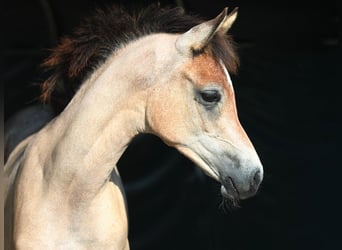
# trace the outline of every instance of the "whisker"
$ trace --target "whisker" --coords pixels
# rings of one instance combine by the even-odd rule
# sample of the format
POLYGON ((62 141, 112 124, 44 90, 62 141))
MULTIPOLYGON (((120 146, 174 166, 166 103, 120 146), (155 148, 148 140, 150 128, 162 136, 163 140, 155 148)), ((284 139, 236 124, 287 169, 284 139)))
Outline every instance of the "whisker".
POLYGON ((239 205, 240 200, 238 199, 230 199, 223 197, 219 205, 219 209, 224 213, 226 214, 230 212, 234 211, 240 208, 240 203, 239 205))

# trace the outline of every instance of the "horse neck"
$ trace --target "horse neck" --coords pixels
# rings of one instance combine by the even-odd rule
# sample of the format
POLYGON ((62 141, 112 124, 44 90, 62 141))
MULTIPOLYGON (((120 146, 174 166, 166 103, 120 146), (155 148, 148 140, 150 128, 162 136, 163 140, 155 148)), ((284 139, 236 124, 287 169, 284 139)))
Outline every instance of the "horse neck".
POLYGON ((113 56, 86 81, 66 108, 47 130, 48 135, 57 135, 52 146, 44 171, 50 186, 65 187, 69 193, 72 185, 73 191, 85 193, 89 195, 94 194, 109 180, 109 176, 118 160, 131 140, 137 133, 145 131, 145 104, 148 92, 144 86, 146 77, 142 77, 142 73, 150 72, 141 65, 137 68, 131 67, 139 61, 145 63, 149 55, 138 55, 134 52, 126 51, 113 56))

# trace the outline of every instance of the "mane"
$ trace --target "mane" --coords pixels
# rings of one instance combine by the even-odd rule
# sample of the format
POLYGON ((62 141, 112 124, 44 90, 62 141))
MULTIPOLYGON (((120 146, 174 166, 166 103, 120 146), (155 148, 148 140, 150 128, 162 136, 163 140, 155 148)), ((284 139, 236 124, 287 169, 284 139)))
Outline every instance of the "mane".
MULTIPOLYGON (((180 7, 172 8, 162 8, 157 5, 152 5, 143 10, 138 13, 130 13, 121 7, 115 5, 104 9, 97 9, 94 15, 84 20, 71 36, 65 37, 60 40, 59 44, 52 52, 42 65, 47 70, 49 77, 41 84, 41 101, 48 102, 53 106, 57 113, 62 111, 72 98, 79 87, 86 79, 90 75, 114 52, 125 45, 141 37, 156 33, 183 33, 194 26, 203 22, 204 20, 194 15, 185 14, 184 10, 180 7)), ((210 50, 213 56, 221 59, 230 73, 236 74, 238 66, 238 59, 231 37, 227 35, 215 35, 210 44, 210 50)))

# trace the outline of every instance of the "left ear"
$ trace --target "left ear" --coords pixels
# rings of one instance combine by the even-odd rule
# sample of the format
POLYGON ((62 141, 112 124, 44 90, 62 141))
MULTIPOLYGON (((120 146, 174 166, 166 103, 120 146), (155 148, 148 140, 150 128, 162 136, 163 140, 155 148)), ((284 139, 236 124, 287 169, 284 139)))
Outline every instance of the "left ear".
POLYGON ((176 47, 181 54, 190 55, 194 51, 200 51, 204 49, 208 45, 210 41, 216 33, 222 35, 226 33, 231 27, 235 20, 237 16, 237 12, 238 8, 236 8, 227 16, 228 7, 227 7, 215 18, 200 24, 192 28, 188 31, 180 36, 176 41, 176 47))

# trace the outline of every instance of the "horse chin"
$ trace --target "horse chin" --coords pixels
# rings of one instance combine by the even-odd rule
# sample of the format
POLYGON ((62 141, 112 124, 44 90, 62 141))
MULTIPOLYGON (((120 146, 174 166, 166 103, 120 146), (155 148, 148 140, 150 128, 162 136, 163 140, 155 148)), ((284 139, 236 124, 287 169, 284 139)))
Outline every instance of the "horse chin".
POLYGON ((221 207, 225 212, 228 211, 234 210, 240 208, 240 206, 239 204, 241 199, 240 198, 238 194, 234 190, 233 193, 230 189, 229 192, 222 184, 221 186, 222 202, 220 205, 220 209, 221 207))
POLYGON ((223 198, 231 200, 239 200, 240 198, 239 193, 236 188, 232 186, 231 188, 227 189, 222 184, 221 187, 221 193, 223 197, 223 198))

